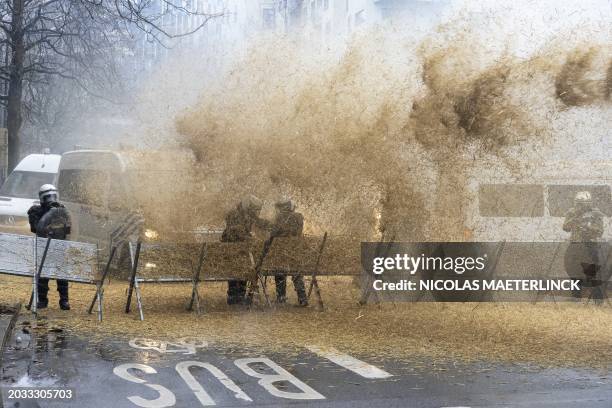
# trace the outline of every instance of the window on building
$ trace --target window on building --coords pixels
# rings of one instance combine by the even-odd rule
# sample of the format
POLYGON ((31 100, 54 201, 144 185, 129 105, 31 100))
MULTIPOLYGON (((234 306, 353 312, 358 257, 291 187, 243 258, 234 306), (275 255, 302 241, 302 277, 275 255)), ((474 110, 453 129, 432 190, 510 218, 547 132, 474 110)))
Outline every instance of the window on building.
POLYGON ((590 191, 592 198, 594 207, 597 207, 601 211, 608 216, 612 216, 612 197, 610 185, 548 185, 548 206, 550 215, 554 217, 564 217, 568 210, 574 206, 574 198, 577 192, 582 191, 590 191))
POLYGON ((301 5, 295 7, 289 11, 290 21, 292 25, 295 24, 301 24, 302 18, 302 13, 303 9, 301 5))
POLYGON ((516 184, 484 184, 479 186, 479 212, 482 217, 540 217, 544 215, 544 185, 516 184))
POLYGON ((316 4, 315 0, 312 0, 310 6, 311 9, 310 12, 311 21, 314 25, 316 22, 317 15, 316 10, 316 4))
POLYGON ((365 11, 363 10, 361 10, 355 14, 355 27, 357 27, 365 23, 365 11))
POLYGON ((264 8, 262 14, 263 23, 263 27, 266 29, 274 29, 275 27, 275 9, 273 8, 264 8))

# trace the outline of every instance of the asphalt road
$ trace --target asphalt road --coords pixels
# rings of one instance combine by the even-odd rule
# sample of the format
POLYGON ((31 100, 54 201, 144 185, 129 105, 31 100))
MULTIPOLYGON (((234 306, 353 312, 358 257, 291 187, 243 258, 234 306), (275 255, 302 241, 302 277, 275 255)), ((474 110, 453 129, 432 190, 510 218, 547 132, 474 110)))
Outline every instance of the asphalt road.
POLYGON ((281 352, 263 355, 256 350, 237 350, 211 345, 200 339, 148 339, 112 338, 95 341, 72 335, 60 329, 44 327, 44 322, 35 330, 23 316, 17 323, 5 351, 1 376, 2 392, 5 407, 127 407, 269 406, 362 407, 413 407, 417 408, 466 407, 519 407, 556 408, 573 407, 612 408, 612 375, 608 372, 593 370, 547 369, 518 365, 478 364, 464 365, 395 361, 374 356, 351 356, 340 350, 323 350, 309 344, 297 353, 281 352), (64 390, 53 399, 36 399, 19 398, 19 392, 44 389, 64 390), (69 391, 73 392, 72 399, 61 399, 69 391))

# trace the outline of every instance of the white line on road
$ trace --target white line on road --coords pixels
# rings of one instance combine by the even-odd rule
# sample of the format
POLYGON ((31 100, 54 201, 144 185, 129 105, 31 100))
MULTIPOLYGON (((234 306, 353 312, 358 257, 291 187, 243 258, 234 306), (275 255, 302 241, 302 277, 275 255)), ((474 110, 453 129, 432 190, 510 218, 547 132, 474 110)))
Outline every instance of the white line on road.
POLYGON ((372 379, 379 379, 388 378, 392 376, 390 373, 364 362, 346 354, 344 354, 333 348, 325 348, 311 345, 306 347, 307 349, 316 354, 365 378, 372 379))

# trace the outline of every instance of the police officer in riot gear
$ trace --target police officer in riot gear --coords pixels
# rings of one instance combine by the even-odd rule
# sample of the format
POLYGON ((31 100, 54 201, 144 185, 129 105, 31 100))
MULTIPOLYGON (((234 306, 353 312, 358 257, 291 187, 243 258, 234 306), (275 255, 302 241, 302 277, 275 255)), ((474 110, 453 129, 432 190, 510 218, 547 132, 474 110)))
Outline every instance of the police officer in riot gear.
MULTIPOLYGON (((271 237, 298 237, 303 235, 303 215, 295 210, 295 206, 292 200, 288 198, 283 198, 275 204, 277 211, 275 219, 271 227, 271 237)), ((308 303, 303 277, 300 275, 293 275, 292 279, 298 298, 299 306, 306 307, 308 303)), ((276 295, 277 303, 286 303, 286 275, 281 273, 275 273, 276 295)))
POLYGON ((575 242, 590 242, 601 238, 603 234, 603 222, 604 214, 598 209, 593 206, 592 198, 590 192, 586 191, 581 191, 576 194, 574 201, 574 207, 570 209, 566 215, 563 226, 563 230, 570 233, 570 241, 575 242))
MULTIPOLYGON (((28 214, 31 231, 37 235, 37 237, 46 238, 51 237, 52 239, 65 240, 70 233, 71 225, 69 214, 63 205, 58 202, 58 193, 56 188, 50 184, 46 184, 40 187, 39 194, 40 205, 34 205, 29 209, 28 214)), ((38 299, 37 308, 42 309, 48 306, 49 278, 40 278, 38 284, 38 299)), ((57 280, 57 289, 60 296, 59 305, 62 310, 70 310, 68 291, 68 282, 64 280, 57 280)))
MULTIPOLYGON (((574 200, 574 207, 569 210, 565 217, 563 230, 570 233, 570 243, 565 255, 565 269, 571 277, 579 279, 581 288, 588 285, 593 287, 593 298, 600 303, 604 296, 602 285, 607 280, 606 271, 602 270, 601 247, 599 240, 602 236, 604 231, 603 221, 604 215, 600 210, 593 206, 591 193, 587 191, 581 191, 576 194, 574 200)), ((581 298, 581 291, 575 291, 572 296, 581 298)))
MULTIPOLYGON (((221 242, 241 242, 249 240, 252 236, 252 229, 254 225, 260 228, 265 229, 269 228, 269 223, 265 220, 260 218, 260 213, 264 203, 258 198, 250 194, 242 200, 236 207, 228 212, 226 216, 226 225, 221 238, 221 242)), ((228 304, 242 304, 247 302, 246 295, 247 282, 242 280, 232 280, 228 282, 227 301, 228 304)))

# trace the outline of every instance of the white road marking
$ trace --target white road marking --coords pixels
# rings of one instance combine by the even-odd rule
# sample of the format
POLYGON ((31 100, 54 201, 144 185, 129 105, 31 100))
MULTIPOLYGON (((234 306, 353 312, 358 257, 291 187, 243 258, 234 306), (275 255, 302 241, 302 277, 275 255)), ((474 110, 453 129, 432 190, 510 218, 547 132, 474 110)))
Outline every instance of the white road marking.
POLYGON ((258 383, 272 395, 281 398, 301 400, 308 400, 325 399, 325 397, 271 360, 262 356, 261 358, 244 358, 235 360, 234 364, 246 374, 259 379, 258 383), (290 382, 302 392, 292 392, 281 390, 274 384, 285 381, 290 382), (276 372, 273 374, 266 374, 258 372, 248 365, 255 363, 264 364, 276 372))
POLYGON ((163 354, 170 353, 179 353, 187 355, 196 354, 196 349, 208 347, 208 343, 204 340, 196 338, 181 338, 173 342, 156 340, 144 338, 134 338, 129 341, 129 346, 133 348, 144 350, 153 350, 163 354))
POLYGON ((206 369, 214 376, 229 390, 234 393, 236 398, 251 402, 253 400, 235 383, 220 370, 211 364, 197 361, 185 361, 177 364, 175 368, 181 377, 193 392, 203 406, 211 406, 216 405, 215 401, 212 398, 190 372, 190 367, 200 367, 206 369))
POLYGON ((365 378, 372 379, 382 379, 391 377, 391 374, 381 369, 343 353, 333 348, 324 348, 317 346, 309 345, 311 346, 306 346, 307 349, 323 358, 327 359, 338 365, 347 369, 365 378))
POLYGON ((138 406, 144 408, 162 408, 173 407, 176 403, 176 399, 174 393, 162 386, 157 384, 152 384, 131 374, 128 370, 132 369, 141 371, 147 374, 156 374, 157 372, 154 368, 143 364, 134 363, 132 364, 123 364, 118 366, 113 369, 113 373, 124 380, 138 384, 144 385, 158 392, 159 396, 158 398, 151 400, 143 398, 139 396, 132 396, 126 397, 129 401, 138 406))

